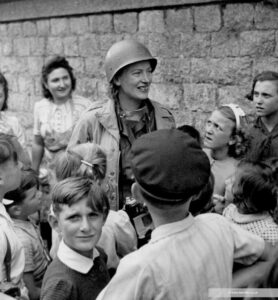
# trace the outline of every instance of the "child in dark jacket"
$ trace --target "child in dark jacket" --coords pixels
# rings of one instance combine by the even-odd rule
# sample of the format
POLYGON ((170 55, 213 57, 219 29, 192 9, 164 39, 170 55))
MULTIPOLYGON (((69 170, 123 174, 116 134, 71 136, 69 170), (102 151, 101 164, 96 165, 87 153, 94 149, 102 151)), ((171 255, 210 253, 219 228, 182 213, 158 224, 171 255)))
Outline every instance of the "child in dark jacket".
POLYGON ((63 238, 59 246, 57 256, 53 261, 48 268, 43 281, 41 296, 41 300, 80 300, 95 299, 101 290, 105 287, 109 280, 109 274, 106 265, 106 255, 102 249, 95 247, 101 235, 102 228, 109 212, 109 203, 106 195, 99 184, 92 184, 91 180, 81 177, 74 177, 63 180, 55 185, 52 192, 52 199, 53 209, 57 222, 57 226, 63 238))

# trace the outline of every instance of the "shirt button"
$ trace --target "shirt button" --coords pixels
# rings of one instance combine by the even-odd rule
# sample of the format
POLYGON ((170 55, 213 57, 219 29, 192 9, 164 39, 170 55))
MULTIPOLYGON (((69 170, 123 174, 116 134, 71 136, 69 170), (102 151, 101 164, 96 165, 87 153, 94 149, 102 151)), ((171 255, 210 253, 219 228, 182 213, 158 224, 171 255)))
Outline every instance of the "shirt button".
POLYGON ((115 175, 115 172, 112 171, 111 173, 110 171, 110 175, 113 176, 115 175))

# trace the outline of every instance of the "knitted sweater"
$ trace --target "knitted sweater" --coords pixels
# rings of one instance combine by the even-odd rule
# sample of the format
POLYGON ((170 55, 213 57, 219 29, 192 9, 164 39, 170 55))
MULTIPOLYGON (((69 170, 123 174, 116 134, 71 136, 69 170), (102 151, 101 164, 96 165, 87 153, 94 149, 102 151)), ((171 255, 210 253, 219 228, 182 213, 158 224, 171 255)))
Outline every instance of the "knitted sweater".
POLYGON ((94 265, 87 274, 82 274, 70 268, 60 261, 58 257, 55 258, 46 271, 43 281, 40 300, 86 300, 90 299, 91 300, 95 299, 100 292, 106 285, 109 281, 109 276, 105 262, 105 253, 99 251, 101 255, 94 259, 94 265))

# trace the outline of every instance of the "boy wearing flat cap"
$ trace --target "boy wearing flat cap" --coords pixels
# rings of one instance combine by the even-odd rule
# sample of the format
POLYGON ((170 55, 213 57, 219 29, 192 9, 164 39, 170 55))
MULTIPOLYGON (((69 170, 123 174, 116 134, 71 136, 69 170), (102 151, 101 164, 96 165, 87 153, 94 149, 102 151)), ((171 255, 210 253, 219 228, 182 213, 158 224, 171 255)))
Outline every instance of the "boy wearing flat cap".
POLYGON ((208 182, 210 174, 210 165, 209 160, 196 141, 188 135, 176 129, 161 130, 144 135, 137 139, 132 146, 131 153, 131 163, 136 181, 132 187, 132 191, 135 198, 146 203, 154 222, 155 228, 148 244, 123 258, 114 277, 97 299, 122 299, 145 299, 165 299, 169 300, 174 299, 188 300, 209 299, 209 288, 229 288, 232 284, 232 269, 234 260, 247 265, 266 257, 265 244, 262 239, 230 223, 222 216, 215 214, 203 214, 194 218, 188 210, 192 196, 196 196, 208 182))

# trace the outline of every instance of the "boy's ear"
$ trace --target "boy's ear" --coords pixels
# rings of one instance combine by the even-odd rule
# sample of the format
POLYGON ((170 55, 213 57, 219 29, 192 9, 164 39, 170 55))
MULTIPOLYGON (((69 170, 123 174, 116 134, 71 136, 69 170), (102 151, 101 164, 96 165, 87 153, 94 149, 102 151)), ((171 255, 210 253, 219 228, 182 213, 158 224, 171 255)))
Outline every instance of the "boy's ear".
POLYGON ((54 215, 50 214, 48 217, 48 221, 52 229, 56 231, 58 233, 62 232, 60 231, 58 219, 56 215, 54 215))
POLYGON ((136 182, 132 184, 131 189, 132 195, 134 199, 135 197, 136 201, 143 203, 145 202, 145 200, 142 195, 140 191, 140 188, 137 182, 136 182))
POLYGON ((18 217, 20 216, 22 212, 22 208, 21 205, 15 205, 11 206, 8 210, 8 212, 11 216, 12 217, 18 217))

